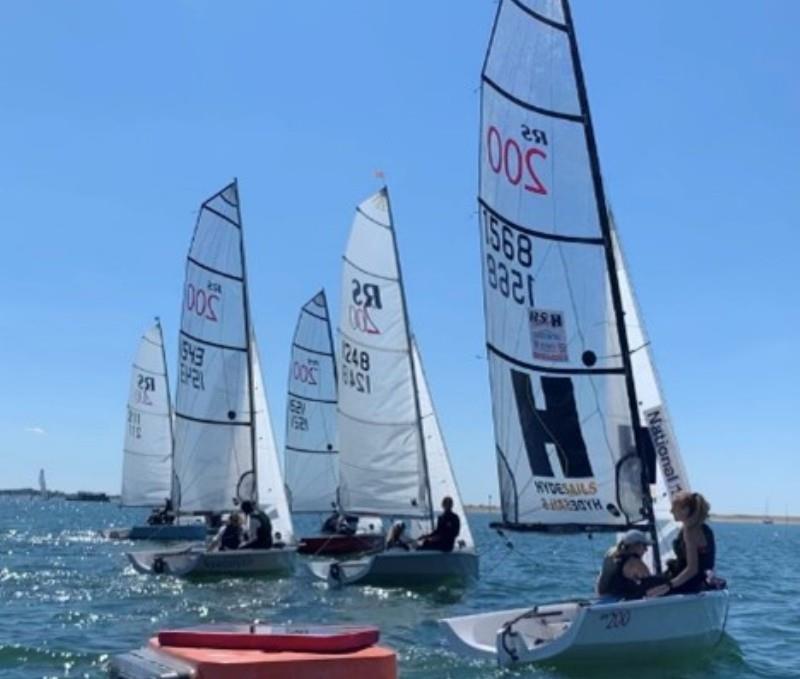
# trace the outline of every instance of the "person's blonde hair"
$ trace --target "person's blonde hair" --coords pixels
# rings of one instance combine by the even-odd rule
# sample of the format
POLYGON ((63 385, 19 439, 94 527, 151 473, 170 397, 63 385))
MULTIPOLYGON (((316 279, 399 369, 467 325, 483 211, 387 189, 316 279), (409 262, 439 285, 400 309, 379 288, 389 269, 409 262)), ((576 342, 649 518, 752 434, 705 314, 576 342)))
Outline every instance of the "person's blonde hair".
POLYGON ((676 493, 672 500, 673 505, 683 506, 689 508, 689 516, 684 523, 689 526, 695 526, 703 524, 708 520, 710 512, 710 504, 702 494, 695 492, 681 491, 676 493))

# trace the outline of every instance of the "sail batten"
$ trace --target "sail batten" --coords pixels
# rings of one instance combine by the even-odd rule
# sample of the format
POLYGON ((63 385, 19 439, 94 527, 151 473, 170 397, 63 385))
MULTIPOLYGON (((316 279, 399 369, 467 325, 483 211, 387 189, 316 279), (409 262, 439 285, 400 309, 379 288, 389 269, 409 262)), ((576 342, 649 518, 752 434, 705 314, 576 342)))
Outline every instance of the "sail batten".
POLYGON ((553 0, 502 0, 498 10, 482 75, 479 214, 488 358, 504 524, 520 529, 609 530, 651 520, 638 415, 614 258, 604 206, 605 201, 589 111, 568 4, 553 0))
POLYGON ((129 392, 127 422, 123 452, 123 473, 121 495, 121 505, 155 507, 164 503, 171 495, 172 448, 171 411, 161 323, 157 321, 142 337, 132 367, 132 374, 129 392))
POLYGON ((337 506, 338 472, 338 453, 336 420, 337 396, 336 364, 326 296, 322 289, 301 307, 292 344, 287 393, 285 461, 286 465, 286 482, 292 511, 299 513, 327 513, 337 506))

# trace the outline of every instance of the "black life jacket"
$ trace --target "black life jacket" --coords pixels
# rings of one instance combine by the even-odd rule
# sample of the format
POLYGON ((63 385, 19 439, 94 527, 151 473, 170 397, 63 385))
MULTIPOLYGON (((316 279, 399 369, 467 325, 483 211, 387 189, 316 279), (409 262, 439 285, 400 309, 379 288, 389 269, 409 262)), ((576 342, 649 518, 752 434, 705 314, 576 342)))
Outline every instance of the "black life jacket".
POLYGON ((628 578, 624 574, 624 567, 628 560, 636 556, 633 554, 627 554, 616 557, 606 556, 600 578, 598 582, 598 593, 602 596, 614 596, 626 599, 641 598, 645 592, 642 584, 628 578))
POLYGON ((221 551, 238 549, 241 543, 242 531, 241 527, 229 524, 225 526, 220 539, 220 549, 221 551))
MULTIPOLYGON (((707 525, 703 523, 702 528, 707 545, 698 549, 698 572, 689 580, 673 591, 680 592, 690 592, 705 589, 706 570, 713 570, 715 566, 716 552, 715 538, 712 529, 707 525)), ((686 548, 682 529, 673 542, 673 549, 676 558, 670 565, 670 571, 673 576, 683 571, 687 565, 686 548)))

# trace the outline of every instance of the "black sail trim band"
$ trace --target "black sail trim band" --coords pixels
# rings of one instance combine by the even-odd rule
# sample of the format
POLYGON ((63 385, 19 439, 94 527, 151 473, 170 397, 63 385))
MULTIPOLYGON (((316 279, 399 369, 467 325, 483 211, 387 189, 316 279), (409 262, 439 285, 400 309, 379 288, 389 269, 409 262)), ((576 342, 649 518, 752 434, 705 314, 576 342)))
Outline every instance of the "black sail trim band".
POLYGON ((416 420, 414 420, 403 422, 381 422, 368 420, 356 417, 346 413, 340 409, 337 409, 337 412, 344 417, 350 420, 364 424, 379 426, 401 426, 416 427, 416 420))
POLYGON ((307 314, 311 316, 320 320, 326 321, 329 319, 326 317, 313 312, 305 307, 303 307, 302 311, 307 314))
POLYGON ((493 208, 481 198, 479 196, 478 201, 481 206, 491 213, 506 225, 516 230, 541 239, 572 243, 578 243, 604 246, 604 239, 601 237, 594 237, 570 236, 559 234, 544 232, 519 225, 514 222, 509 220, 493 208))
POLYGON ((314 454, 327 455, 331 455, 338 454, 339 450, 315 450, 295 447, 287 445, 285 450, 300 453, 314 454))
POLYGON ((202 339, 194 336, 181 329, 178 333, 193 341, 220 349, 234 351, 247 352, 247 348, 217 343, 202 339))
POLYGON ((330 404, 336 404, 338 403, 337 399, 328 399, 309 397, 301 395, 291 391, 287 391, 287 395, 294 398, 311 402, 330 404))
POLYGON ((166 373, 156 371, 140 366, 134 362, 131 366, 138 371, 144 372, 152 375, 162 377, 166 377, 166 373))
POLYGON ((513 4, 526 14, 542 23, 564 32, 568 32, 567 26, 545 16, 527 7, 519 0, 511 0, 512 4, 513 4))
POLYGON ((371 351, 393 354, 406 353, 408 349, 402 348, 395 348, 379 347, 368 343, 349 334, 340 327, 339 330, 339 334, 345 339, 354 344, 358 345, 363 349, 367 349, 371 351))
POLYGON ((163 344, 154 341, 145 335, 142 335, 142 340, 143 340, 155 346, 159 347, 163 347, 163 344))
POLYGON ((391 230, 392 228, 390 224, 385 224, 375 219, 364 212, 360 207, 356 207, 356 211, 362 216, 369 221, 381 227, 391 230))
POLYGON ((179 418, 202 424, 220 425, 231 426, 251 426, 251 421, 235 421, 215 420, 202 418, 198 418, 175 411, 175 416, 179 418))
POLYGON ((233 185, 229 185, 229 186, 222 190, 218 195, 223 201, 232 207, 237 208, 240 206, 233 202, 226 197, 225 192, 233 185))
POLYGON ((226 215, 207 204, 204 204, 202 209, 207 210, 236 228, 239 229, 241 228, 239 224, 235 221, 226 215))
POLYGON ((240 282, 243 282, 243 277, 235 276, 235 275, 226 273, 209 266, 202 263, 190 256, 187 256, 187 260, 196 266, 204 270, 217 275, 233 280, 240 282))
MULTIPOLYGON (((200 207, 204 207, 212 202, 219 197, 222 197, 224 193, 233 187, 236 187, 236 182, 232 181, 221 189, 206 199, 200 207)), ((238 196, 238 190, 237 192, 237 198, 238 196)), ((225 199, 228 203, 227 199, 225 199)))
POLYGON ((365 274, 376 278, 393 282, 399 282, 399 278, 395 277, 387 276, 371 272, 357 265, 350 260, 345 256, 343 256, 343 260, 351 266, 357 270, 365 274))
POLYGON ((500 86, 484 74, 482 77, 482 81, 487 84, 499 94, 510 101, 521 107, 544 116, 584 124, 585 120, 583 116, 578 114, 572 114, 555 111, 537 106, 518 98, 500 86))
POLYGON ((512 364, 525 369, 541 373, 576 375, 602 375, 606 374, 619 375, 625 375, 624 367, 614 368, 561 368, 537 365, 520 360, 506 354, 487 342, 487 347, 488 351, 512 364))
POLYGON ((317 355, 325 356, 333 358, 334 354, 330 352, 326 352, 313 349, 306 347, 295 342, 292 345, 293 347, 303 351, 317 355))

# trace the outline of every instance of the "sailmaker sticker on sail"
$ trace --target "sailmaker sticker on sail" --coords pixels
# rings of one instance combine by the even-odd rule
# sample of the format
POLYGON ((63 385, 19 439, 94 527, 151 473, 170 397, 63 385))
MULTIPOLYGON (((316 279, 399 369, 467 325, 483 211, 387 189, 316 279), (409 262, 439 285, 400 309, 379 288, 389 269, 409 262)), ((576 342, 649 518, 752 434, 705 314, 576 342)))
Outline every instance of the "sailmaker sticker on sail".
POLYGON ((529 319, 531 335, 531 342, 534 359, 556 362, 565 362, 569 361, 567 345, 567 340, 563 314, 558 311, 538 309, 529 309, 529 319))

